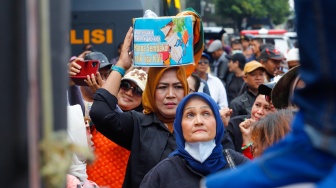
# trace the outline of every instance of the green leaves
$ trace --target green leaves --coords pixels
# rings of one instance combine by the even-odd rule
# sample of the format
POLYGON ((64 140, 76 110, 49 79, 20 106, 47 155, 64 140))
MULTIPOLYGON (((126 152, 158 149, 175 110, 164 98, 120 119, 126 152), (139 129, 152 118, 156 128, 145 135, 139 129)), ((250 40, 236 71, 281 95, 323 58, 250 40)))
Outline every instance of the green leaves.
POLYGON ((290 9, 289 5, 288 0, 215 0, 216 6, 216 13, 222 17, 230 18, 233 20, 239 20, 246 17, 247 18, 253 17, 256 18, 263 18, 268 17, 272 19, 275 24, 282 23, 289 14, 290 13, 290 9))

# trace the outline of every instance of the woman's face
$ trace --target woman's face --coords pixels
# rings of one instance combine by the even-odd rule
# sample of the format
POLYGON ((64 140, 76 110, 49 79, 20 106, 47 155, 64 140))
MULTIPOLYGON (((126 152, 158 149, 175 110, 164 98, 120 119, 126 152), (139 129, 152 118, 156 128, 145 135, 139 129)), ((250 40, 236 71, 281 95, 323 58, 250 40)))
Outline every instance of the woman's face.
POLYGON ((189 100, 186 104, 183 111, 183 115, 181 124, 182 128, 183 136, 186 142, 191 142, 189 143, 198 142, 206 142, 214 139, 216 135, 216 121, 215 116, 211 108, 202 98, 194 97, 189 100))
MULTIPOLYGON (((121 84, 121 86, 117 96, 118 102, 118 106, 124 111, 128 111, 133 109, 137 107, 141 104, 142 96, 140 93, 137 93, 135 88, 138 87, 134 82, 127 80, 128 81, 124 80, 121 82, 126 82, 129 84, 121 84), (131 87, 128 87, 129 86, 131 87)), ((138 90, 140 89, 141 90, 139 87, 138 90)))
POLYGON ((173 68, 174 69, 169 69, 163 73, 161 78, 158 83, 156 87, 155 94, 155 99, 156 105, 159 111, 164 117, 169 118, 174 118, 176 114, 176 110, 177 106, 184 96, 184 89, 182 84, 180 80, 178 79, 177 74, 177 69, 173 68))
POLYGON ((191 76, 190 75, 187 79, 188 84, 189 88, 189 93, 196 92, 195 89, 196 83, 195 79, 191 76))
POLYGON ((265 95, 258 95, 258 96, 255 101, 252 107, 251 114, 251 118, 254 120, 258 121, 263 117, 272 112, 276 111, 272 103, 267 102, 265 98, 265 95))

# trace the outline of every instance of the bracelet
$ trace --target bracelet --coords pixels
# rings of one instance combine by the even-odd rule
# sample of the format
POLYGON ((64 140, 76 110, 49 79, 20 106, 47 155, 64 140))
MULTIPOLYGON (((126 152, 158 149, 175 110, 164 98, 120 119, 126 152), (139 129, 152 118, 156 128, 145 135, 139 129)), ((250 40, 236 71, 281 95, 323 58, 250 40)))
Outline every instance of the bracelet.
POLYGON ((116 66, 112 66, 111 70, 114 71, 116 71, 120 73, 122 77, 125 75, 125 71, 122 67, 116 66))
POLYGON ((253 142, 250 142, 250 143, 242 147, 241 150, 244 150, 253 145, 253 142))

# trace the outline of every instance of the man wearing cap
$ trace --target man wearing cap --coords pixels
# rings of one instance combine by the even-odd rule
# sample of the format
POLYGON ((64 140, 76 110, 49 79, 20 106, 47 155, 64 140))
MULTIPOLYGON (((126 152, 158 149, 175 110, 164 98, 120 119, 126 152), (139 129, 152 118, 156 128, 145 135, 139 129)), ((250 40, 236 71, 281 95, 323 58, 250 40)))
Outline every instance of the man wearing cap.
POLYGON ((99 52, 92 52, 88 54, 84 57, 84 60, 99 60, 100 63, 99 68, 99 72, 101 76, 102 80, 106 80, 109 75, 110 70, 112 65, 108 60, 106 56, 103 53, 99 52))
POLYGON ((281 52, 276 49, 275 49, 273 45, 267 45, 262 51, 259 58, 261 64, 265 67, 266 71, 266 77, 268 81, 268 82, 272 81, 275 76, 280 74, 280 71, 282 74, 282 71, 281 62, 286 59, 281 52))
POLYGON ((206 81, 209 88, 211 97, 214 99, 221 109, 228 106, 227 96, 225 88, 220 79, 214 76, 213 76, 207 72, 209 65, 210 56, 205 53, 202 53, 202 55, 201 59, 198 63, 197 67, 196 67, 195 71, 200 78, 206 81))
POLYGON ((292 48, 292 49, 288 51, 286 59, 287 60, 288 68, 289 69, 290 69, 299 65, 300 65, 299 53, 299 49, 297 48, 292 48))
POLYGON ((231 73, 233 73, 233 76, 228 79, 226 83, 226 87, 227 95, 229 103, 235 98, 238 96, 242 86, 244 83, 244 81, 242 77, 244 76, 244 74, 243 70, 246 63, 246 61, 245 56, 241 53, 234 53, 236 54, 226 56, 229 60, 228 66, 231 73))
POLYGON ((214 40, 209 46, 207 50, 211 54, 214 59, 214 61, 212 66, 212 70, 213 75, 217 77, 222 81, 223 85, 225 85, 226 80, 229 73, 228 68, 228 60, 225 56, 226 54, 224 50, 223 49, 222 42, 219 40, 214 40))
POLYGON ((233 111, 232 115, 230 116, 232 117, 240 115, 247 115, 251 114, 251 109, 254 102, 258 93, 258 89, 259 85, 263 84, 265 80, 265 74, 266 70, 264 66, 258 62, 256 61, 247 62, 244 68, 244 74, 243 78, 246 85, 244 88, 245 91, 239 96, 232 100, 232 101, 229 106, 233 111))
POLYGON ((246 58, 247 59, 251 58, 251 57, 253 54, 252 50, 250 46, 250 43, 253 38, 253 35, 249 34, 244 34, 246 35, 241 36, 241 42, 243 49, 243 53, 246 58))
MULTIPOLYGON (((106 80, 109 74, 109 71, 112 65, 104 54, 100 52, 89 52, 87 51, 83 53, 77 58, 72 61, 71 62, 69 66, 69 73, 71 76, 71 72, 75 73, 79 73, 81 68, 76 62, 78 60, 99 60, 100 63, 99 68, 99 72, 101 79, 96 81, 100 83, 106 80)), ((79 89, 80 89, 81 97, 83 98, 85 109, 85 118, 89 118, 88 114, 92 104, 94 92, 91 90, 93 89, 88 86, 80 86, 79 89)), ((77 97, 78 86, 77 86, 72 82, 70 83, 69 94, 69 99, 70 105, 73 105, 78 100, 74 101, 72 100, 77 97)), ((96 75, 89 75, 92 79, 92 77, 96 78, 96 75)))
POLYGON ((264 151, 263 155, 253 162, 242 166, 234 171, 224 171, 217 173, 211 177, 206 177, 201 187, 213 188, 226 187, 311 187, 324 188, 336 187, 336 102, 335 98, 336 94, 336 82, 335 71, 336 73, 335 55, 331 52, 336 50, 336 37, 334 34, 336 30, 335 22, 331 22, 336 18, 336 10, 335 12, 336 1, 332 0, 316 1, 306 1, 294 0, 297 25, 297 32, 299 39, 301 65, 299 72, 301 78, 306 84, 305 88, 299 89, 294 92, 293 101, 298 105, 300 110, 296 114, 292 125, 292 131, 287 136, 270 148, 264 151))

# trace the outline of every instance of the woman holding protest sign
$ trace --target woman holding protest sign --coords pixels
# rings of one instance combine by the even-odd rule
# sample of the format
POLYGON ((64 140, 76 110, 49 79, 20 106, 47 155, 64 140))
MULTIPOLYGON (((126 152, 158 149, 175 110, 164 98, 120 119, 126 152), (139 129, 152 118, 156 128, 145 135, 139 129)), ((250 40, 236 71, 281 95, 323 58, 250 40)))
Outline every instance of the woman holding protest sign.
POLYGON ((173 123, 175 116, 177 106, 184 96, 188 94, 189 89, 187 85, 185 68, 183 66, 167 67, 150 67, 148 74, 148 81, 142 97, 144 109, 144 113, 132 111, 128 112, 116 112, 117 96, 121 79, 125 73, 132 65, 131 53, 129 51, 132 42, 133 34, 133 28, 130 28, 125 38, 120 57, 102 88, 97 90, 91 110, 90 115, 98 131, 119 145, 131 151, 127 167, 126 174, 123 187, 138 187, 146 173, 159 162, 167 157, 170 153, 176 149, 175 139, 173 133, 173 123))

